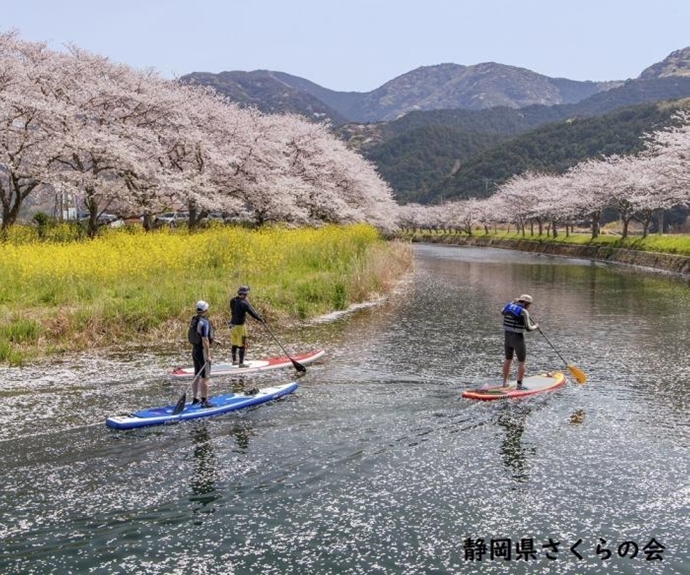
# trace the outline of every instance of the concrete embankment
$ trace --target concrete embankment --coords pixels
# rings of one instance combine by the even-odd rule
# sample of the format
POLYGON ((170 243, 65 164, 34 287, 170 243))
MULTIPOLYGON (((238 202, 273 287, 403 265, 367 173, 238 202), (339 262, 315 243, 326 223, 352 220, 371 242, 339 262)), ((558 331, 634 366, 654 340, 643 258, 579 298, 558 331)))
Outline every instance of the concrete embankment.
POLYGON ((501 239, 477 236, 445 235, 414 235, 412 242, 439 243, 446 244, 500 248, 564 256, 569 257, 605 261, 651 268, 684 275, 690 275, 690 257, 677 255, 616 248, 609 246, 597 246, 570 244, 514 239, 501 239))

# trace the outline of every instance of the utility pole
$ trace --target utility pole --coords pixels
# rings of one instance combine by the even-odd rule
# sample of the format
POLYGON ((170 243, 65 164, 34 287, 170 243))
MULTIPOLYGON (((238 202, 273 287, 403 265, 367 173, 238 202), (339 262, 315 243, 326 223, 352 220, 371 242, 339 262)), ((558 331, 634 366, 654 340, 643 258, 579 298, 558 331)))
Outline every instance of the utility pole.
POLYGON ((77 220, 77 212, 75 195, 72 192, 58 191, 60 206, 60 216, 61 220, 66 221, 77 220))

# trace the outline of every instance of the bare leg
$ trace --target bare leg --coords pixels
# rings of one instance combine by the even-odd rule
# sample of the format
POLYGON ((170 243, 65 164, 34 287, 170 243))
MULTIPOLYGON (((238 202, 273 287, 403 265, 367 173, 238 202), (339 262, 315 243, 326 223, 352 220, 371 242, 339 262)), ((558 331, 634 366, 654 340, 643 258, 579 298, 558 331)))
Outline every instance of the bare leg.
POLYGON ((208 378, 202 378, 200 381, 200 394, 201 398, 207 398, 208 396, 208 378))
POLYGON ((517 381, 522 382, 526 371, 526 362, 518 362, 517 375, 517 381))
POLYGON ((503 382, 504 386, 508 384, 507 383, 509 377, 512 360, 510 359, 504 359, 503 368, 503 382))

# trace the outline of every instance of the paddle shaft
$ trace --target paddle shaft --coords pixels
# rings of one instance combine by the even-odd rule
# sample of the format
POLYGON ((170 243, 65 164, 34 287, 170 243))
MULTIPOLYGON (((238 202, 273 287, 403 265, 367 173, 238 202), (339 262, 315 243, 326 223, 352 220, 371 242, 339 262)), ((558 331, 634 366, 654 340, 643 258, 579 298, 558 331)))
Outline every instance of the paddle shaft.
POLYGON ((201 376, 204 372, 206 367, 209 363, 208 359, 204 364, 199 372, 195 376, 193 380, 189 386, 185 390, 179 399, 173 411, 173 415, 177 415, 183 411, 186 401, 186 396, 188 391, 193 388, 201 376))
POLYGON ((301 373, 306 373, 306 368, 301 364, 292 358, 287 352, 281 343, 273 333, 268 326, 264 320, 263 324, 266 329, 276 342, 288 358, 292 363, 296 370, 301 373))
POLYGON ((539 333, 541 334, 550 346, 564 363, 564 364, 568 365, 568 363, 559 352, 546 336, 542 331, 541 328, 538 328, 539 333))
POLYGON ((565 364, 567 368, 571 374, 579 384, 584 384, 587 380, 586 374, 574 366, 570 365, 563 357, 559 352, 542 331, 540 328, 537 328, 540 334, 544 337, 547 342, 565 364))

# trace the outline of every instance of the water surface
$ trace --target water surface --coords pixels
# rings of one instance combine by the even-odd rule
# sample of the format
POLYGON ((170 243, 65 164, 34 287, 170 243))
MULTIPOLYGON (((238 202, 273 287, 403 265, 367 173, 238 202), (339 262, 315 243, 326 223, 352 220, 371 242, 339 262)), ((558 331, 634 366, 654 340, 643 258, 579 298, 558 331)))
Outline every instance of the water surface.
MULTIPOLYGON (((254 409, 198 422, 123 432, 105 428, 106 415, 175 401, 183 389, 164 376, 173 365, 189 363, 187 350, 65 359, 29 369, 3 369, 0 396, 0 458, 3 486, 0 496, 0 574, 120 573, 171 574, 299 574, 545 573, 688 574, 690 517, 688 386, 690 379, 690 286, 681 279, 628 267, 494 249, 417 245, 415 271, 387 302, 293 332, 277 332, 289 351, 325 347, 328 356, 309 369, 295 395, 254 409), (462 389, 500 379, 502 340, 499 311, 506 301, 526 291, 534 296, 533 314, 559 353, 590 376, 584 387, 570 382, 557 392, 516 401, 476 402, 460 399, 462 389), (661 560, 648 560, 643 546, 662 544, 661 560), (502 539, 512 553, 500 557, 502 539)), ((528 335, 529 372, 565 368, 561 359, 539 334, 528 335)), ((281 352, 256 325, 254 354, 281 352)), ((285 382, 295 374, 285 370, 250 379, 248 385, 285 382)), ((222 393, 242 383, 216 379, 213 387, 222 393)))

